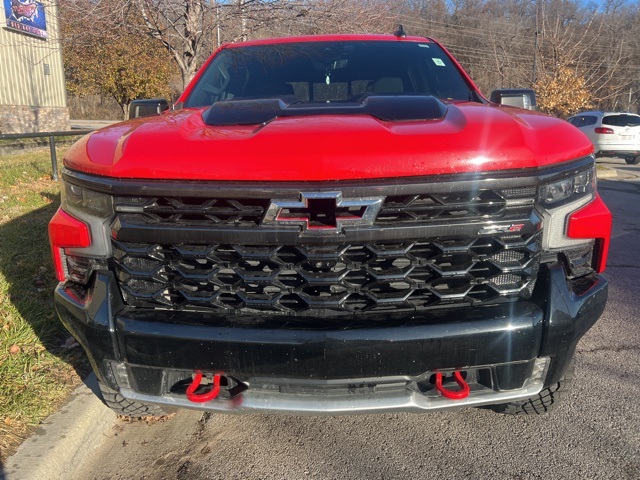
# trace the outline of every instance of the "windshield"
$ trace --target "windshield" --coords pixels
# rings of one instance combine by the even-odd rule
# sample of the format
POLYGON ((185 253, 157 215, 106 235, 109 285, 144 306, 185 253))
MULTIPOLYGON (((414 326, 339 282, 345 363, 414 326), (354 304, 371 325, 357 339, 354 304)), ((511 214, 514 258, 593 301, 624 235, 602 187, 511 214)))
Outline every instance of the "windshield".
POLYGON ((221 100, 287 97, 299 102, 344 102, 364 93, 430 95, 441 99, 474 100, 473 92, 443 50, 433 43, 369 41, 335 41, 275 44, 224 49, 212 61, 185 102, 186 107, 209 106, 221 100))
POLYGON ((631 127, 640 126, 640 116, 635 115, 623 114, 619 114, 617 115, 613 115, 605 116, 602 121, 602 125, 607 125, 624 127, 631 126, 631 127))

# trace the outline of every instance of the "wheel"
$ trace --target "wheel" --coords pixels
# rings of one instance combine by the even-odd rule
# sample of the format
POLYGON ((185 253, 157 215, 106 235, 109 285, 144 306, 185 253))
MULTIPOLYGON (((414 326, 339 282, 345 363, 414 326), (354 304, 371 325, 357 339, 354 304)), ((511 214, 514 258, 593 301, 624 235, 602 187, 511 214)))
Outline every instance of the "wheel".
POLYGON ((126 399, 119 392, 114 390, 99 382, 103 403, 119 415, 133 418, 148 417, 158 417, 168 414, 161 407, 154 405, 142 403, 126 399))
POLYGON ((640 155, 633 157, 629 157, 625 158, 626 163, 631 165, 635 165, 639 163, 640 163, 640 155))
POLYGON ((574 358, 570 362, 564 375, 557 383, 546 388, 536 395, 528 399, 491 406, 490 408, 496 412, 509 415, 538 415, 546 413, 556 407, 559 402, 565 397, 571 386, 574 374, 574 358))

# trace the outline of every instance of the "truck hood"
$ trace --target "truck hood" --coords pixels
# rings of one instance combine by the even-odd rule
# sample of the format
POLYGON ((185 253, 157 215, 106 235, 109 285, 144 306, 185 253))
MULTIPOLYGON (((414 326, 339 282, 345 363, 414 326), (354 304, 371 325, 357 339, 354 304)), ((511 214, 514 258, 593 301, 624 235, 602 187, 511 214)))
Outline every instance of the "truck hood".
POLYGON ((210 126, 203 121, 203 109, 185 109, 158 116, 132 120, 102 129, 85 136, 70 149, 65 157, 65 166, 76 171, 116 178, 251 181, 317 181, 400 177, 494 171, 540 167, 578 158, 592 153, 593 145, 579 130, 562 120, 534 112, 501 106, 465 102, 448 104, 445 116, 436 120, 406 121, 384 121, 369 115, 317 115, 276 118, 266 124, 234 126, 210 126))

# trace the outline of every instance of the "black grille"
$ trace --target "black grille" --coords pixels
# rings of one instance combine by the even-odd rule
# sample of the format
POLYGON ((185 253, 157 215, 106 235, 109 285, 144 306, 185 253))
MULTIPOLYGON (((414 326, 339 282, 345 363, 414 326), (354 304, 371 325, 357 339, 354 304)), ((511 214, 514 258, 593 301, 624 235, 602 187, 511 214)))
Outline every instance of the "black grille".
MULTIPOLYGON (((536 187, 489 190, 479 190, 443 193, 396 195, 387 196, 374 224, 378 226, 391 226, 413 224, 446 223, 451 221, 504 220, 519 218, 527 218, 534 205, 536 187)), ((154 197, 134 197, 120 196, 115 198, 116 210, 125 222, 134 225, 178 225, 186 227, 193 226, 258 228, 272 198, 215 198, 158 196, 154 197)))
POLYGON ((506 209, 506 201, 498 192, 486 190, 479 192, 466 192, 442 194, 431 194, 392 196, 387 198, 377 217, 376 224, 419 223, 435 219, 452 220, 462 218, 469 220, 481 218, 494 218, 504 216, 506 209))
POLYGON ((541 232, 531 235, 498 235, 475 238, 446 238, 429 241, 379 242, 309 246, 209 245, 170 245, 113 241, 114 266, 126 303, 132 306, 215 312, 225 314, 261 314, 308 316, 345 315, 426 310, 444 307, 500 303, 530 296, 539 266, 541 232))
POLYGON ((250 199, 246 198, 236 199, 185 197, 115 197, 116 209, 126 220, 134 224, 178 224, 184 226, 224 226, 231 225, 245 227, 258 226, 270 202, 266 199, 250 199))

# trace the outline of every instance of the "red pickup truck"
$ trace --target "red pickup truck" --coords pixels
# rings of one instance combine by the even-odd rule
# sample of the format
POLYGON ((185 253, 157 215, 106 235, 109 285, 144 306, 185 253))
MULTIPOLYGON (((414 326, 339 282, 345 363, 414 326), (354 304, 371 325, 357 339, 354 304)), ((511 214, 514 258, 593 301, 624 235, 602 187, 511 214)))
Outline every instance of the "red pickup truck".
POLYGON ((348 35, 272 39, 222 46, 204 65, 170 112, 117 124, 89 134, 73 146, 64 157, 62 205, 50 223, 50 239, 59 282, 54 304, 63 323, 85 349, 102 387, 105 403, 122 415, 156 415, 177 407, 226 412, 348 413, 433 410, 485 405, 506 413, 543 413, 553 406, 571 382, 573 355, 578 341, 602 314, 608 294, 604 277, 612 217, 597 193, 592 142, 567 122, 534 111, 490 103, 447 50, 434 39, 388 35, 348 35))

